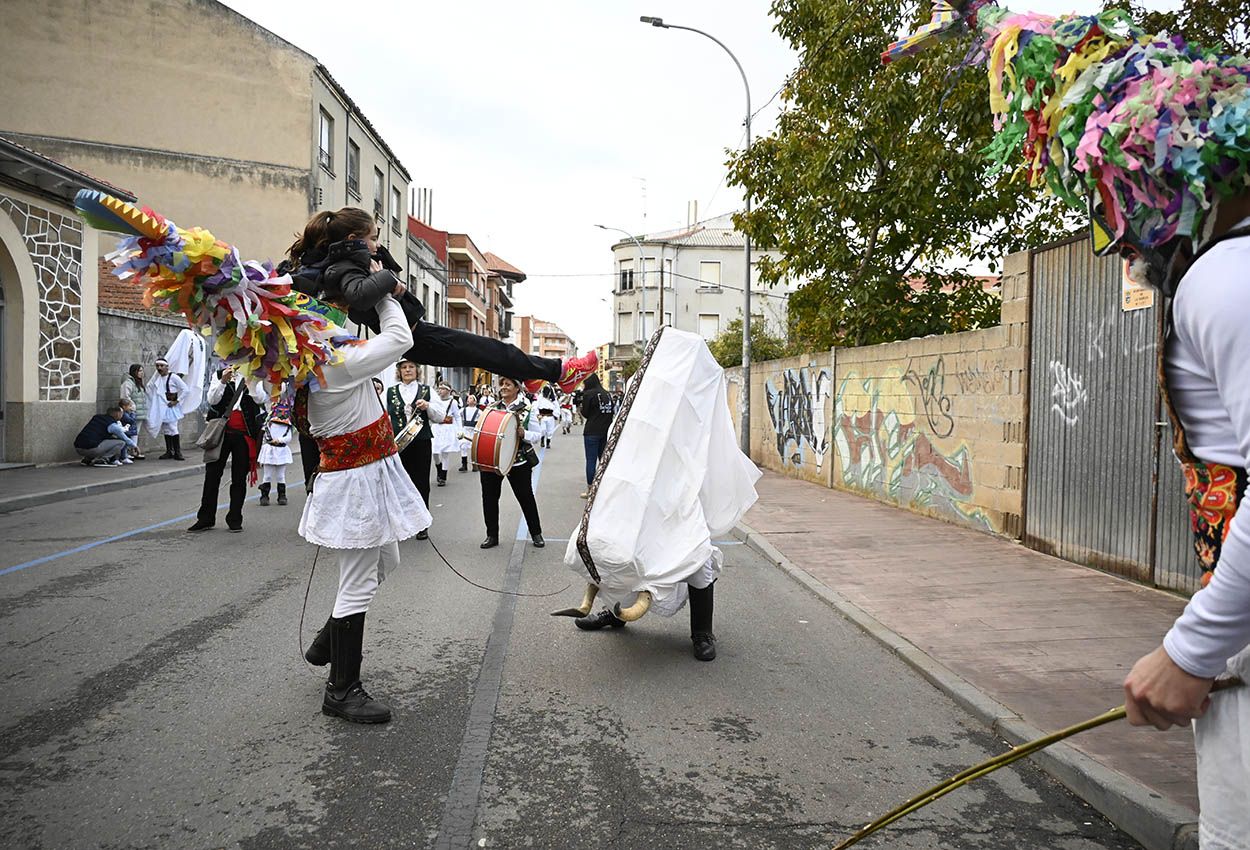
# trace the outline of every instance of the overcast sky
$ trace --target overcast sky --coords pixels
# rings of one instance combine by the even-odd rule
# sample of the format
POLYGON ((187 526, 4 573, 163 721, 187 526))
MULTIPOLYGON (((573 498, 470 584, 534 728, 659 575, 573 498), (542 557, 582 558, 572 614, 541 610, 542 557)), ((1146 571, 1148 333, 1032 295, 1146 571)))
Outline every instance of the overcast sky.
MULTIPOLYGON (((493 251, 530 276, 517 290, 517 311, 557 323, 585 350, 610 339, 612 245, 620 236, 593 228, 599 223, 641 233, 685 225, 687 201, 698 201, 700 219, 735 210, 742 194, 725 185, 725 150, 742 145, 745 97, 740 76, 729 57, 713 42, 693 33, 652 28, 637 21, 642 14, 711 32, 736 54, 750 82, 753 111, 763 106, 797 64, 797 57, 774 32, 766 0, 653 0, 603 3, 567 0, 471 0, 434 4, 386 0, 358 5, 320 0, 223 0, 228 5, 319 59, 347 90, 411 173, 414 186, 433 190, 433 225, 442 229, 469 233, 480 249, 493 251)), ((1051 13, 1095 10, 1095 1, 1020 0, 1013 7, 1051 13)), ((752 120, 755 136, 771 133, 780 103, 775 99, 752 120)), ((1151 8, 1176 8, 1181 0, 1153 0, 1151 8)))

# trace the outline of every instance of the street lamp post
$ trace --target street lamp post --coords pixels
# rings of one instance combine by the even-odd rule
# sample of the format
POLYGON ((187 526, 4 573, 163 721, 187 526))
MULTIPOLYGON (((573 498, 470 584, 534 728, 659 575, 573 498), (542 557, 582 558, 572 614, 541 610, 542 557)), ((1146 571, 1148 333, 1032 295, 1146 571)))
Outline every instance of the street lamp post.
POLYGON ((596 224, 595 227, 605 230, 619 232, 635 243, 639 256, 639 277, 641 281, 640 324, 641 329, 640 333, 641 341, 645 343, 647 339, 645 324, 646 303, 645 294, 645 263, 642 246, 637 238, 624 229, 596 224))
MULTIPOLYGON (((741 424, 741 448, 744 454, 750 455, 751 354, 751 297, 752 293, 751 274, 751 242, 749 234, 744 233, 744 287, 743 346, 743 380, 741 392, 742 405, 741 424)), ((751 100, 748 80, 740 62, 724 43, 710 34, 695 28, 665 23, 661 17, 641 16, 640 21, 658 28, 686 30, 699 34, 713 41, 725 51, 733 61, 742 78, 746 97, 745 127, 746 149, 751 146, 751 100)), ((751 198, 749 190, 745 194, 745 212, 749 216, 751 209, 751 198)))

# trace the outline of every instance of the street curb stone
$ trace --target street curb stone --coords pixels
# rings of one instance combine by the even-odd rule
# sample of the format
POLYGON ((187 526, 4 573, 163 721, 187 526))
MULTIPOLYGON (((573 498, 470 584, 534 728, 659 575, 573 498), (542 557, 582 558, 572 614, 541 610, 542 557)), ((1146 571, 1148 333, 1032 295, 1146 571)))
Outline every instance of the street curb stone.
POLYGON ((61 501, 106 493, 203 473, 203 463, 188 462, 190 465, 164 471, 111 480, 103 480, 85 484, 26 494, 8 498, 0 498, 0 514, 2 514, 61 501))
MULTIPOLYGON (((1198 850, 1197 824, 1190 809, 1168 800, 1120 772, 1115 771, 1062 741, 1029 757, 1041 769, 1091 805, 1118 828, 1150 850, 1198 850)), ((1015 745, 1041 737, 1047 733, 1026 722, 1019 715, 943 665, 834 590, 789 560, 760 533, 741 521, 734 529, 734 535, 899 657, 958 705, 991 728, 993 733, 1015 745)))

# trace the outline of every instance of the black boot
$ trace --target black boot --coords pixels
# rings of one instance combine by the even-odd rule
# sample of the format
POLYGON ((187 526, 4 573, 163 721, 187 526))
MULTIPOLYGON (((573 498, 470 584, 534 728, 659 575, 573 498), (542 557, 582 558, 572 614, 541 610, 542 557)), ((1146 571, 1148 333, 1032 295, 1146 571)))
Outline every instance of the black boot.
POLYGON ((271 484, 267 482, 259 484, 259 488, 260 496, 258 504, 261 506, 268 506, 270 503, 269 493, 270 495, 271 484))
POLYGON ((171 437, 172 443, 173 455, 173 459, 180 461, 186 460, 181 452, 180 445, 180 435, 174 435, 171 437))
POLYGON ((692 641, 694 658, 703 661, 712 661, 716 656, 715 637, 712 630, 714 603, 714 582, 703 589, 689 587, 689 597, 692 641))
POLYGON ((365 614, 361 612, 344 618, 332 618, 329 622, 331 649, 331 671, 326 685, 322 708, 323 714, 340 717, 351 722, 362 723, 383 723, 391 720, 391 711, 386 705, 372 698, 364 689, 360 681, 360 672, 365 614))
POLYGON ((167 435, 164 437, 166 448, 165 452, 157 459, 174 459, 174 454, 172 438, 167 435))
POLYGON ((462 457, 461 465, 459 471, 462 472, 468 472, 468 461, 467 456, 462 457))
POLYGON ((331 662, 331 629, 332 617, 326 623, 317 633, 304 655, 307 662, 315 666, 325 666, 331 662))
POLYGON ((277 504, 280 506, 284 506, 288 504, 288 501, 286 493, 286 485, 283 483, 277 483, 277 504))

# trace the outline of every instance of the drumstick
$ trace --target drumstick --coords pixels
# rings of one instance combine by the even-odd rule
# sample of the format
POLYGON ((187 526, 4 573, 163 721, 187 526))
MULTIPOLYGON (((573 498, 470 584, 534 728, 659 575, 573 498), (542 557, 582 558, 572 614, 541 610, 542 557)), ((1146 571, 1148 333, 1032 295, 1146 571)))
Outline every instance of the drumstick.
MULTIPOLYGON (((1005 766, 1071 736, 1126 717, 1125 706, 1121 706, 1082 722, 1018 746, 966 769, 910 799, 863 827, 832 850, 845 850, 871 834, 920 809, 952 791, 1005 766)), ((1235 676, 1213 682, 1211 693, 1242 686, 1244 682, 1235 676)))

